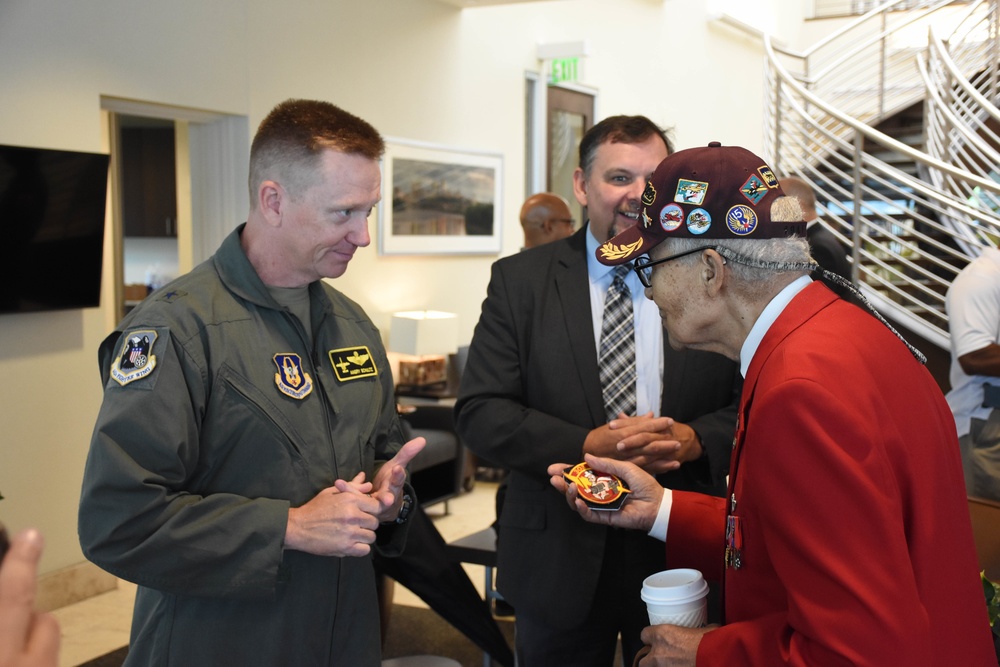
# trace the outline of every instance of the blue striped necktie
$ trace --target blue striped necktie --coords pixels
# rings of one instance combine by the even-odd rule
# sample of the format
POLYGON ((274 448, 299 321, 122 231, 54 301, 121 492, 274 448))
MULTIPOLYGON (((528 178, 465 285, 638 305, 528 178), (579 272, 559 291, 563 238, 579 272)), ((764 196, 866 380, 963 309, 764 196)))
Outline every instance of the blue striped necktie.
POLYGON ((630 291, 625 282, 625 277, 631 269, 631 263, 616 267, 611 285, 606 295, 603 316, 599 357, 599 373, 607 418, 610 422, 622 412, 628 415, 634 415, 636 410, 636 381, 635 346, 632 299, 630 291))

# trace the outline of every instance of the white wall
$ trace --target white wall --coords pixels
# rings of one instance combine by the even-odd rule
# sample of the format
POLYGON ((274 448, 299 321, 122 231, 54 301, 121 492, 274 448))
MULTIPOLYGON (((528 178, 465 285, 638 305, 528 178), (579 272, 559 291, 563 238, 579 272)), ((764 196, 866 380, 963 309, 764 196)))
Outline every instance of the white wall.
MULTIPOLYGON (((0 143, 92 151, 106 150, 106 137, 102 129, 99 96, 103 94, 246 113, 248 93, 245 3, 228 0, 211 2, 135 3, 126 0, 67 3, 54 0, 3 0, 0 11, 0 143)), ((43 530, 48 544, 42 566, 44 572, 57 569, 82 560, 76 537, 76 509, 87 446, 101 395, 96 359, 97 345, 114 324, 110 287, 113 278, 107 256, 101 308, 43 314, 0 316, 0 494, 0 519, 13 531, 33 524, 43 530)))
MULTIPOLYGON (((588 39, 592 48, 583 83, 599 90, 598 114, 644 113, 665 126, 674 126, 680 148, 716 140, 761 149, 761 46, 729 29, 706 22, 705 0, 561 0, 463 10, 432 0, 285 0, 177 0, 155 3, 126 0, 3 0, 0 12, 0 143, 83 150, 106 150, 98 99, 104 95, 245 115, 253 129, 273 105, 289 96, 327 99, 369 120, 386 135, 504 154, 503 255, 515 252, 522 243, 516 213, 524 196, 524 72, 537 69, 535 43, 588 39)), ((66 313, 0 316, 0 401, 3 425, 0 446, 0 519, 15 530, 31 525, 41 527, 48 542, 43 572, 82 561, 76 538, 76 509, 84 459, 101 395, 96 358, 97 345, 115 323, 110 288, 115 280, 107 256, 103 307, 66 313)), ((387 328, 393 310, 427 308, 458 312, 461 340, 470 340, 495 256, 378 257, 374 244, 356 256, 346 276, 334 284, 361 303, 380 327, 387 328)))

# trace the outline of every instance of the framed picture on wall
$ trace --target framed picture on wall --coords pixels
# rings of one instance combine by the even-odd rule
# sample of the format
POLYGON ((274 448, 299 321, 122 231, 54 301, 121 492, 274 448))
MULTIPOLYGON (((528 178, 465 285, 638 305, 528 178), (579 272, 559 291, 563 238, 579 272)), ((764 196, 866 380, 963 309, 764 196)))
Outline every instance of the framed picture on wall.
POLYGON ((465 150, 406 140, 387 139, 382 174, 382 200, 378 207, 378 233, 379 253, 387 255, 420 254, 497 254, 501 251, 502 154, 465 150))

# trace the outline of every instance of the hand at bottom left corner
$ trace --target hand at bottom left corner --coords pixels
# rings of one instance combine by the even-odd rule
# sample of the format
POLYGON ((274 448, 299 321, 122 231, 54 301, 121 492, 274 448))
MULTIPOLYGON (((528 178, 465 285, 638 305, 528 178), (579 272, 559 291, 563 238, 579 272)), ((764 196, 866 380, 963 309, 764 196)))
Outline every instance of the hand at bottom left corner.
POLYGON ((17 533, 10 542, 9 549, 0 564, 0 667, 55 667, 58 663, 60 640, 60 630, 57 620, 50 614, 39 612, 36 607, 38 567, 44 545, 41 533, 35 529, 28 529, 17 533))

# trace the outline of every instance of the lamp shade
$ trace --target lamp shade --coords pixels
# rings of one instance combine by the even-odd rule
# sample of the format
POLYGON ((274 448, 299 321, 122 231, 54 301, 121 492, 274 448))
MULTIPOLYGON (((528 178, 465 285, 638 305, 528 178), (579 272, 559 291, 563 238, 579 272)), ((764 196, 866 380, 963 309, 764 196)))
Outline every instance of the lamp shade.
POLYGON ((389 342, 389 350, 397 353, 415 355, 442 355, 454 353, 457 349, 457 316, 453 313, 438 311, 407 311, 394 313, 391 320, 389 342))

